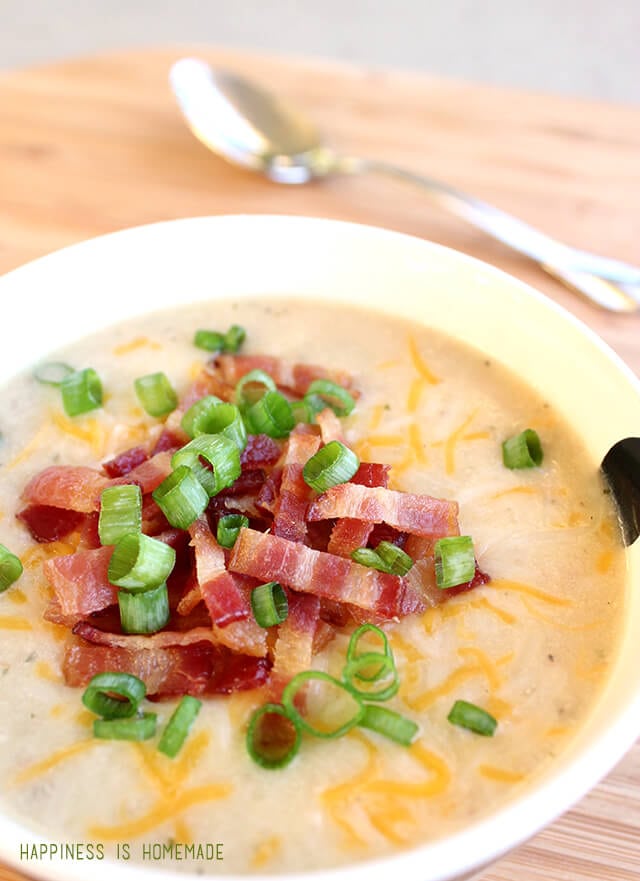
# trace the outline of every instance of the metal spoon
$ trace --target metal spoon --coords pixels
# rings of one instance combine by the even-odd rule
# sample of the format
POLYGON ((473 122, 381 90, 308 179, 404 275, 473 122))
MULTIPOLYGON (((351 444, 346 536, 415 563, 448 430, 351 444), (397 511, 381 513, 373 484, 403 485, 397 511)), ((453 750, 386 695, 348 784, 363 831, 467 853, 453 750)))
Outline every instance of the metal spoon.
POLYGON ((210 149, 235 164, 260 172, 277 183, 300 184, 335 173, 379 172, 422 187, 435 203, 462 218, 518 252, 536 261, 545 271, 605 309, 618 312, 631 312, 640 308, 640 269, 622 262, 575 249, 551 238, 520 220, 446 184, 380 161, 339 155, 324 145, 316 128, 301 115, 285 106, 279 99, 247 79, 225 70, 215 70, 202 60, 188 58, 175 62, 170 72, 170 82, 184 117, 195 136, 210 149))

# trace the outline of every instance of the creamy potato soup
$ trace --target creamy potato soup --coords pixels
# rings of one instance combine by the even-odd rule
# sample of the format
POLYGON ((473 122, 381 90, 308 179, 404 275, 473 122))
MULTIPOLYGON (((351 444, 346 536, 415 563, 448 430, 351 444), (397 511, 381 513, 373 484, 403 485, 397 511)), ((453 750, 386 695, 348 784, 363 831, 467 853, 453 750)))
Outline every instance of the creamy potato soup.
MULTIPOLYGON (((217 302, 151 315, 96 334, 44 360, 95 369, 104 387, 104 406, 73 418, 64 413, 59 388, 40 384, 27 374, 14 379, 1 393, 0 542, 22 560, 24 574, 0 596, 0 777, 2 810, 55 841, 102 842, 105 855, 122 855, 125 843, 133 860, 142 860, 152 846, 169 845, 163 861, 147 863, 192 872, 286 872, 343 865, 441 838, 492 812, 520 792, 561 753, 591 711, 612 664, 625 601, 625 559, 612 500, 571 426, 546 401, 490 358, 417 324, 351 308, 276 300, 217 302), (146 414, 132 388, 135 378, 163 370, 181 400, 210 356, 192 343, 199 328, 224 330, 238 324, 247 331, 241 354, 269 354, 289 364, 314 364, 349 374, 358 403, 336 431, 362 462, 389 463, 389 491, 458 501, 460 535, 471 536, 478 566, 491 580, 454 594, 421 597, 416 612, 403 607, 387 621, 380 607, 340 617, 334 597, 324 602, 309 667, 341 678, 351 634, 359 622, 371 620, 388 635, 400 689, 380 705, 419 725, 407 746, 359 724, 337 738, 317 738, 303 731, 299 751, 288 765, 271 771, 257 765, 246 750, 248 718, 262 703, 280 699, 268 677, 276 640, 276 626, 270 626, 263 653, 269 660, 251 659, 258 687, 225 694, 197 694, 203 705, 175 759, 158 752, 158 741, 181 696, 140 703, 141 711, 158 714, 156 735, 139 743, 93 737, 94 714, 80 702, 86 685, 69 685, 68 645, 94 647, 66 623, 43 619, 54 593, 45 565, 88 545, 86 523, 54 541, 37 542, 15 514, 26 506, 21 496, 31 480, 49 465, 96 468, 128 448, 154 446, 165 422, 146 414), (512 469, 503 465, 502 442, 528 429, 537 431, 545 458, 539 467, 512 469), (466 701, 497 722, 491 737, 447 720, 455 701, 466 701), (216 860, 184 845, 218 846, 216 860)), ((242 578, 268 582, 261 570, 267 555, 249 555, 242 578)), ((378 521, 376 534, 409 551, 406 530, 384 531, 378 521)), ((118 631, 108 612, 88 612, 83 619, 100 628, 118 631)), ((338 518, 305 524, 300 549, 338 518)), ((373 569, 372 578, 408 580, 373 569)), ((305 436, 313 448, 313 428, 305 436)))

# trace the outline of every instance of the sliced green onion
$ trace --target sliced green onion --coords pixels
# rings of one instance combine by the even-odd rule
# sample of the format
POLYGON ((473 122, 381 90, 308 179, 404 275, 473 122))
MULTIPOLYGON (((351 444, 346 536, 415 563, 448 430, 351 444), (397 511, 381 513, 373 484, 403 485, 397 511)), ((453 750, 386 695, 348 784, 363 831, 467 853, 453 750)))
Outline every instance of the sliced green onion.
POLYGON ((376 548, 376 552, 386 566, 386 571, 392 574, 403 576, 407 574, 413 566, 413 561, 411 557, 399 547, 392 543, 387 541, 380 541, 376 548))
POLYGON ((63 405, 66 413, 71 418, 101 407, 103 399, 102 383, 96 371, 90 367, 79 371, 75 371, 64 378, 60 384, 63 405))
POLYGON ((345 666, 343 672, 343 679, 348 688, 360 698, 370 701, 386 701, 392 697, 398 692, 400 683, 393 656, 374 652, 362 654, 348 662, 345 666), (368 683, 366 686, 360 683, 368 683))
POLYGON ((245 411, 245 418, 249 431, 254 434, 265 434, 274 438, 287 437, 295 425, 295 420, 291 405, 281 392, 269 390, 263 396, 245 411))
POLYGON ((539 436, 535 430, 527 429, 521 433, 504 441, 502 445, 503 463, 508 469, 518 469, 538 467, 542 464, 544 454, 539 436))
POLYGON ((246 333, 245 329, 238 325, 232 325, 228 330, 224 336, 224 352, 235 355, 246 338, 246 333))
POLYGON ((493 736, 497 726, 497 720, 487 712, 481 708, 471 703, 461 700, 457 700, 448 715, 448 721, 455 725, 465 728, 480 735, 487 736, 493 736))
POLYGON ((218 523, 217 530, 217 540, 220 545, 225 548, 230 548, 234 545, 240 530, 249 526, 249 520, 246 516, 238 514, 229 514, 221 517, 218 523))
POLYGON ((125 719, 113 719, 109 720, 99 719, 95 720, 93 726, 94 737, 102 739, 134 741, 143 741, 152 738, 156 733, 157 713, 146 713, 135 718, 125 719))
POLYGON ((195 346, 209 352, 221 352, 224 348, 225 338, 222 333, 215 331, 200 329, 195 332, 193 342, 195 346))
MULTIPOLYGON (((370 634, 382 643, 382 654, 393 658, 393 654, 386 634, 378 626, 368 623, 361 625, 352 633, 346 655, 347 664, 348 663, 366 654, 371 654, 371 649, 359 652, 360 643, 370 634)), ((358 673, 358 678, 365 680, 368 678, 358 673)))
POLYGON ((327 404, 321 396, 313 394, 306 394, 303 400, 307 407, 311 415, 310 422, 314 422, 317 414, 327 408, 327 404))
POLYGON ((124 718, 133 716, 136 712, 140 703, 146 695, 146 687, 143 681, 131 674, 119 672, 105 672, 96 675, 91 679, 82 697, 83 704, 92 712, 106 719, 124 718))
POLYGON ((124 535, 116 544, 108 566, 108 578, 110 583, 130 591, 145 591, 157 587, 166 581, 175 564, 176 553, 174 549, 160 540, 139 533, 124 535))
POLYGON ((359 724, 363 727, 376 732, 403 746, 411 746, 419 732, 419 725, 412 720, 390 709, 372 705, 367 705, 362 719, 359 724))
POLYGON ((0 593, 8 589, 23 573, 23 566, 19 558, 8 550, 4 545, 0 544, 0 593))
POLYGON ((291 402, 291 408, 294 421, 297 425, 299 423, 308 424, 313 422, 315 413, 305 399, 291 402))
POLYGON ((336 440, 329 442, 308 460, 303 469, 303 478, 310 487, 321 493, 333 486, 347 482, 356 472, 360 464, 358 456, 341 442, 336 440))
POLYGON ((244 409, 254 403, 267 391, 277 391, 275 382, 271 376, 262 370, 255 369, 250 371, 240 379, 235 388, 235 402, 240 409, 244 409), (247 386, 263 386, 262 390, 255 391, 249 396, 245 390, 247 386))
POLYGON ((176 469, 153 491, 152 496, 171 525, 177 528, 186 530, 205 510, 209 502, 209 495, 189 466, 183 465, 176 469))
POLYGON ((185 412, 181 420, 181 427, 192 439, 201 434, 214 433, 208 430, 208 419, 210 411, 217 405, 223 403, 220 398, 212 395, 208 395, 197 401, 185 412))
POLYGON ((132 484, 109 487, 102 491, 98 527, 99 537, 102 545, 112 545, 125 535, 132 533, 140 533, 142 525, 142 495, 140 487, 132 484))
POLYGON ((62 384, 63 380, 75 372, 74 368, 63 362, 47 362, 35 368, 33 374, 33 378, 41 384, 58 387, 62 384))
POLYGON ((246 428, 238 407, 230 403, 219 402, 214 396, 208 396, 204 401, 215 402, 201 406, 203 401, 197 402, 184 416, 181 424, 192 438, 205 434, 222 434, 234 442, 240 451, 244 450, 247 440, 246 428), (197 407, 200 407, 194 418, 189 415, 197 407))
POLYGON ((182 747, 188 735, 192 725, 202 706, 202 701, 185 694, 176 708, 163 732, 158 745, 158 750, 170 758, 175 758, 182 747))
POLYGON ((149 415, 158 418, 165 416, 175 410, 178 404, 178 398, 175 391, 164 372, 158 372, 137 378, 134 382, 135 392, 142 406, 149 415))
POLYGON ((442 589, 450 588, 471 581, 475 574, 475 553, 472 538, 468 536, 456 536, 439 539, 434 545, 434 558, 437 586, 442 589))
POLYGON ((276 582, 269 582, 253 589, 251 593, 251 605, 255 619, 259 626, 266 628, 282 623, 288 617, 288 600, 285 592, 280 584, 276 582))
POLYGON ((311 383, 307 391, 307 396, 318 396, 325 402, 325 406, 329 407, 334 411, 337 416, 342 417, 348 416, 353 410, 355 406, 355 400, 351 394, 341 386, 331 381, 322 379, 318 379, 311 383))
POLYGON ((171 463, 173 469, 179 469, 184 466, 190 468, 209 496, 213 496, 232 484, 240 475, 241 471, 240 452, 236 444, 225 435, 203 434, 195 438, 175 453, 172 458, 171 463), (204 459, 211 465, 211 469, 204 467, 200 462, 200 458, 204 459))
POLYGON ((370 548, 362 547, 351 552, 351 557, 353 561, 367 567, 375 569, 379 571, 388 572, 386 564, 375 550, 370 548))
POLYGON ((118 601, 122 631, 128 634, 141 634, 154 633, 162 629, 168 623, 170 612, 167 587, 164 583, 155 588, 139 592, 131 592, 124 590, 118 591, 118 601))
POLYGON ((290 718, 295 719, 300 727, 316 737, 330 739, 340 737, 359 724, 364 714, 364 707, 360 699, 343 683, 325 672, 316 670, 308 670, 297 674, 286 686, 282 695, 282 703, 290 718), (312 691, 305 694, 305 716, 302 715, 296 706, 296 700, 302 688, 314 681, 328 686, 329 695, 318 698, 312 691))
POLYGON ((254 762, 264 769, 278 769, 284 767, 290 763, 299 750, 301 741, 301 729, 296 719, 291 717, 282 704, 268 703, 255 710, 249 721, 246 739, 247 749, 254 762))

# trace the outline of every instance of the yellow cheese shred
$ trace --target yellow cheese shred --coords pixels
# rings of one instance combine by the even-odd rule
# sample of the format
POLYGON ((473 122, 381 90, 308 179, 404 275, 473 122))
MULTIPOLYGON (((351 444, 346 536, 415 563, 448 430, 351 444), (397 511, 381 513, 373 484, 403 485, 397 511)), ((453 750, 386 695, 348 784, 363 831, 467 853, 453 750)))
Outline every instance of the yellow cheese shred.
POLYGON ((0 615, 0 629, 19 631, 29 631, 33 629, 32 623, 24 617, 0 615))
POLYGON ((445 466, 445 470, 448 476, 454 474, 456 465, 455 460, 456 449, 457 445, 476 416, 478 410, 474 410, 444 441, 445 466))
POLYGON ((414 368, 427 383, 434 385, 442 382, 431 370, 426 363, 420 353, 416 342, 414 336, 409 336, 408 341, 409 354, 414 368))
POLYGON ((227 783, 215 783, 188 789, 172 797, 159 801, 144 815, 136 819, 113 825, 104 825, 96 824, 89 827, 88 832, 91 837, 106 841, 126 840, 140 836, 150 831, 163 823, 174 820, 186 811, 197 805, 225 798, 231 794, 233 787, 227 783))
POLYGON ((113 354, 117 356, 122 356, 141 348, 147 347, 156 350, 160 350, 163 346, 159 343, 152 340, 145 336, 139 336, 126 343, 120 344, 113 349, 113 354))
POLYGON ((278 856, 282 849, 282 839, 278 836, 271 836, 260 842, 255 848, 250 863, 252 869, 261 869, 270 863, 278 856))
POLYGON ((77 548, 79 536, 74 539, 72 538, 66 541, 56 541, 47 543, 37 544, 27 550, 21 557, 21 561, 25 569, 31 570, 40 567, 44 561, 53 557, 69 554, 73 553, 77 548))
POLYGON ((491 581, 486 587, 493 589, 519 593, 554 606, 570 607, 574 605, 573 601, 567 598, 561 597, 545 592, 538 588, 527 585, 522 583, 509 580, 496 578, 491 581))
POLYGON ((89 418, 84 420, 82 424, 78 424, 65 416, 59 411, 53 410, 50 415, 51 422, 63 433, 76 439, 88 444, 97 458, 101 458, 104 454, 106 448, 108 433, 106 428, 95 418, 89 418))
POLYGON ((62 682, 60 675, 56 673, 48 663, 44 661, 37 661, 34 666, 34 671, 36 675, 42 679, 52 682, 58 683, 62 682))
POLYGON ((38 430, 28 443, 24 447, 5 467, 10 470, 15 468, 24 461, 31 457, 35 452, 44 446, 50 432, 50 428, 49 424, 45 423, 38 430))
POLYGON ((47 757, 37 762, 18 772, 13 779, 13 784, 18 785, 31 782, 54 768, 66 760, 86 751, 91 748, 102 742, 96 739, 90 739, 79 741, 52 753, 47 757))
POLYGON ((27 598, 23 591, 18 588, 15 588, 7 593, 7 599, 11 602, 16 605, 23 605, 28 602, 27 598))
POLYGON ((479 773, 486 778, 497 782, 508 783, 518 783, 525 779, 525 774, 505 769, 500 768, 487 764, 483 764, 478 767, 479 773))
POLYGON ((471 608, 485 610, 496 616, 504 623, 510 625, 516 622, 516 616, 492 603, 485 597, 480 597, 467 602, 467 606, 471 608))
POLYGON ((601 619, 597 619, 590 622, 579 624, 581 623, 572 624, 566 623, 543 613, 537 609, 528 597, 524 596, 522 600, 530 615, 544 623, 555 628, 569 632, 578 632, 596 629, 605 622, 601 619))
POLYGON ((427 464, 427 459, 420 433, 420 429, 417 423, 413 422, 409 426, 408 432, 410 445, 416 461, 422 464, 427 464))
POLYGON ((494 493, 491 497, 491 499, 496 500, 500 499, 509 495, 532 495, 539 494, 541 490, 537 487, 524 485, 519 485, 494 493))
POLYGON ((406 408, 410 414, 414 414, 418 409, 421 397, 427 385, 425 378, 420 375, 412 380, 408 394, 406 408))
POLYGON ((369 431, 374 432, 379 428, 383 418, 385 409, 384 404, 378 404, 373 407, 369 423, 369 431))
POLYGON ((408 641, 396 631, 392 631, 388 635, 389 640, 391 645, 394 650, 399 650, 405 657, 408 662, 413 663, 425 660, 425 656, 421 653, 408 641))

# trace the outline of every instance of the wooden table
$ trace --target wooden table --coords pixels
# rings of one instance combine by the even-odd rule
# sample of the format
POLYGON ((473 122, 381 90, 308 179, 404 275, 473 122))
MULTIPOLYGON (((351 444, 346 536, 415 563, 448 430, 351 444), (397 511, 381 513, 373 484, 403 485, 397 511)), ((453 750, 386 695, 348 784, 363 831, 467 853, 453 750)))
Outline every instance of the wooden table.
MULTIPOLYGON (((225 213, 276 213, 326 216, 393 228, 441 242, 495 264, 547 293, 595 329, 640 374, 640 315, 620 316, 601 312, 574 296, 530 264, 457 221, 431 208, 418 190, 372 177, 330 180, 300 188, 279 186, 223 163, 197 143, 181 121, 166 84, 169 64, 187 51, 183 48, 123 53, 0 75, 0 273, 65 245, 120 228, 177 217, 225 213)), ((572 244, 640 264, 640 110, 316 62, 280 60, 198 48, 190 51, 260 78, 307 109, 335 144, 352 152, 388 159, 450 182, 520 216, 572 244)), ((640 878, 640 744, 636 746, 604 782, 563 818, 488 871, 483 881, 629 881, 640 878)), ((21 876, 0 865, 0 881, 17 881, 21 876)))

